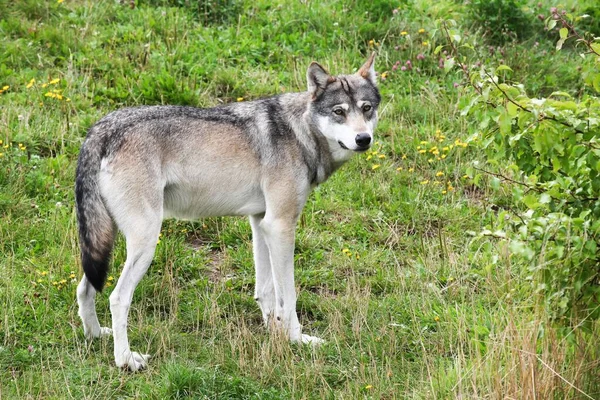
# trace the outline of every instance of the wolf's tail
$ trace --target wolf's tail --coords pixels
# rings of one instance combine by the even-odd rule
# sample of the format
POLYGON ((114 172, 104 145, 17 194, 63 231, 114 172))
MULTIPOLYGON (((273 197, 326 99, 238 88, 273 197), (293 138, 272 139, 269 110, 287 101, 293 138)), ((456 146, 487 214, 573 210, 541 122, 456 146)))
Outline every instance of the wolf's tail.
POLYGON ((101 291, 106 281, 110 259, 114 243, 116 228, 108 210, 101 196, 98 183, 100 167, 103 152, 102 139, 100 135, 93 135, 92 127, 81 149, 77 166, 75 187, 77 216, 79 228, 79 237, 81 252, 81 261, 86 278, 97 291, 101 291))

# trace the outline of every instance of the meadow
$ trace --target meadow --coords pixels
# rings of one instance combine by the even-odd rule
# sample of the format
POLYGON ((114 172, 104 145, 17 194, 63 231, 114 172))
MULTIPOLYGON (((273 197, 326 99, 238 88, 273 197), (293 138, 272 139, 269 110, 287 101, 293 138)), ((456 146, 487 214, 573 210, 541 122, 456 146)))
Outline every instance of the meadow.
MULTIPOLYGON (((140 0, 133 2, 70 0, 0 0, 0 395, 0 399, 204 398, 209 399, 595 399, 600 398, 600 325, 594 311, 567 313, 567 303, 548 301, 531 262, 548 266, 543 252, 525 260, 498 227, 510 215, 526 215, 531 203, 515 201, 513 195, 523 184, 501 155, 491 163, 482 134, 489 127, 464 109, 473 88, 469 79, 482 64, 510 69, 510 81, 539 98, 561 91, 584 103, 597 84, 585 81, 584 71, 600 64, 592 59, 582 60, 574 43, 557 52, 558 34, 544 22, 557 6, 577 15, 588 13, 583 29, 598 30, 600 13, 594 1, 500 1, 408 0, 396 1, 140 0), (355 158, 311 194, 298 226, 295 259, 299 314, 305 332, 328 341, 320 347, 296 345, 268 334, 253 296, 254 283, 250 226, 246 218, 217 218, 191 222, 165 220, 153 265, 136 290, 130 314, 131 349, 153 355, 147 370, 135 374, 115 368, 111 338, 86 342, 77 312, 75 290, 81 274, 74 203, 74 175, 79 148, 91 124, 118 107, 146 104, 174 104, 206 107, 306 89, 305 70, 314 59, 334 74, 354 72, 374 50, 382 100, 373 150, 355 158), (504 15, 503 30, 494 25, 504 15)), ((118 238, 107 286, 96 300, 102 326, 110 323, 108 299, 125 259, 124 241, 118 238)), ((598 283, 598 274, 586 278, 586 284, 598 283)))

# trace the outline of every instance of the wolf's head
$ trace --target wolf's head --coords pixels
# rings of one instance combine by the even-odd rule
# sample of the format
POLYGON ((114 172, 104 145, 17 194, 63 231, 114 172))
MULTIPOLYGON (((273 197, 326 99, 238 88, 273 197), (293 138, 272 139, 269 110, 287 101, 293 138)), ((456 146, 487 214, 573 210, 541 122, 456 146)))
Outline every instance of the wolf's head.
POLYGON ((354 152, 361 152, 369 149, 373 141, 373 133, 377 123, 377 111, 380 101, 380 95, 376 85, 376 76, 374 68, 374 52, 355 74, 349 75, 331 76, 322 66, 315 62, 310 65, 307 72, 308 90, 312 97, 309 109, 312 126, 316 127, 327 139, 334 153, 338 153, 341 158, 347 158, 354 152))

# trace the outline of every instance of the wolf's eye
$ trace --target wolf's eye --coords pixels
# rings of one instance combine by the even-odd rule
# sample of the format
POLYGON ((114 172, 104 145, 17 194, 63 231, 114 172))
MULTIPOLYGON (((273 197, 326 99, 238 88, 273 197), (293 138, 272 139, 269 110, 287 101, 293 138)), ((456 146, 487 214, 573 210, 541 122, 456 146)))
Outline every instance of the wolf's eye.
POLYGON ((339 116, 343 116, 344 114, 344 110, 340 108, 338 108, 333 110, 334 114, 335 114, 339 116))
POLYGON ((372 110, 372 106, 368 104, 365 104, 363 107, 363 112, 368 112, 372 110))

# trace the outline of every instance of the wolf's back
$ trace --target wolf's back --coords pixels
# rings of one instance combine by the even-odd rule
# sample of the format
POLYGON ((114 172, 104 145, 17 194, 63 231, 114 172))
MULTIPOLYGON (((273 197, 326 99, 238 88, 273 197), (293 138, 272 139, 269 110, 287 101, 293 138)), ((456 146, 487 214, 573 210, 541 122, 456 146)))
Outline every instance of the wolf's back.
POLYGON ((106 147, 104 135, 97 132, 100 127, 96 126, 91 128, 80 152, 76 174, 75 193, 82 266, 87 279, 97 291, 101 291, 107 278, 109 264, 115 236, 115 225, 101 196, 98 182, 101 162, 106 147))

